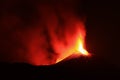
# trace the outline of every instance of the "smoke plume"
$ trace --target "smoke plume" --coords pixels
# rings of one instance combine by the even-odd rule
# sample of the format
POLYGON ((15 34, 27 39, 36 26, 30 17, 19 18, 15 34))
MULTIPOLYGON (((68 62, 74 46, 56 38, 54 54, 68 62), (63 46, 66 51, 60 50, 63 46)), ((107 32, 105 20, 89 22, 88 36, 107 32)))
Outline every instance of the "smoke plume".
POLYGON ((77 13, 78 0, 1 0, 0 3, 0 61, 5 62, 22 62, 29 63, 35 65, 47 65, 51 64, 56 63, 57 59, 59 62, 59 59, 67 57, 69 54, 69 50, 73 48, 73 44, 74 44, 77 37, 76 33, 81 32, 81 34, 85 36, 85 33, 84 24, 82 20, 82 17, 79 17, 77 13))

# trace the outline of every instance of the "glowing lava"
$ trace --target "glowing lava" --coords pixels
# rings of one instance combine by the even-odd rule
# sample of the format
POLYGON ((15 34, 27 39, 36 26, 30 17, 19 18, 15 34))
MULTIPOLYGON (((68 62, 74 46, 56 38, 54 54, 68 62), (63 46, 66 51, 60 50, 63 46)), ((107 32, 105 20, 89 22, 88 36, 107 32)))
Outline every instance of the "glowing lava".
POLYGON ((78 38, 78 39, 76 43, 76 47, 75 48, 77 52, 83 55, 89 56, 87 55, 89 55, 88 51, 84 48, 84 43, 81 38, 78 38))
POLYGON ((60 47, 60 44, 58 48, 58 46, 55 48, 59 50, 57 51, 61 53, 59 57, 56 62, 56 63, 61 61, 67 58, 72 55, 74 55, 74 56, 70 58, 73 58, 81 56, 90 56, 90 53, 86 50, 85 45, 85 40, 86 32, 85 27, 82 23, 82 26, 80 22, 80 25, 79 23, 75 26, 77 26, 75 33, 73 37, 71 36, 70 36, 67 38, 69 43, 70 44, 68 48, 63 46, 60 47))

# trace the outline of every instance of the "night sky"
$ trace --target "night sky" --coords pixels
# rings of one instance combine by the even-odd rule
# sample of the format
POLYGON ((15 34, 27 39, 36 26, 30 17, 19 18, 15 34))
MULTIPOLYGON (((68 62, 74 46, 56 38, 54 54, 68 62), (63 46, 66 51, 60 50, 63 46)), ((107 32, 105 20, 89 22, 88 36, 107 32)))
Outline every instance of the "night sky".
POLYGON ((94 1, 96 0, 91 0, 89 1, 85 1, 84 4, 84 9, 87 15, 87 20, 86 24, 87 30, 87 45, 90 51, 91 51, 97 55, 103 57, 103 59, 107 60, 110 63, 116 64, 116 65, 120 66, 120 57, 119 59, 120 55, 119 48, 120 43, 119 40, 120 40, 119 35, 119 28, 120 30, 119 25, 120 27, 119 21, 120 17, 120 13, 119 9, 120 7, 118 3, 120 2, 116 0, 114 1, 108 1, 100 0, 94 1))
MULTIPOLYGON (((120 69, 120 53, 119 49, 120 45, 119 30, 120 25, 119 21, 120 17, 120 12, 119 7, 120 9, 119 1, 115 0, 111 1, 99 0, 84 0, 80 1, 78 0, 77 4, 73 10, 75 11, 76 15, 85 21, 86 31, 86 46, 88 51, 92 54, 93 54, 93 57, 89 58, 83 57, 84 58, 73 59, 67 62, 66 60, 64 63, 64 61, 55 65, 45 67, 43 66, 37 67, 26 64, 13 64, 13 65, 1 63, 4 66, 0 68, 7 73, 7 69, 9 73, 6 75, 9 75, 12 70, 15 70, 13 74, 15 74, 19 72, 24 73, 22 72, 27 72, 24 74, 29 74, 25 76, 28 77, 32 75, 32 76, 37 77, 39 76, 40 79, 49 78, 47 79, 51 78, 55 79, 52 77, 56 76, 55 80, 56 79, 61 80, 67 79, 69 78, 64 78, 66 74, 67 77, 72 76, 73 73, 74 75, 73 79, 75 76, 76 77, 80 79, 79 76, 81 75, 82 79, 83 78, 86 76, 86 72, 88 77, 92 77, 93 78, 96 73, 100 73, 96 75, 101 75, 97 77, 104 77, 105 74, 106 77, 106 74, 108 74, 108 76, 107 77, 114 75, 114 70, 119 71, 116 69, 120 69), (107 72, 103 75, 102 75, 104 72, 105 69, 106 71, 107 72), (78 63, 79 60, 82 63, 78 63), (9 68, 5 66, 10 66, 9 68), (48 75, 48 77, 44 77, 47 75, 48 75), (109 74, 107 73, 112 73, 113 74, 109 74), (80 74, 84 73, 83 75, 80 74), (92 72, 93 70, 93 74, 92 72)), ((19 20, 16 20, 17 18, 13 16, 12 19, 14 21, 16 21, 15 24, 11 22, 8 24, 15 25, 16 25, 16 22, 18 26, 24 25, 30 25, 37 24, 37 21, 39 21, 38 16, 38 12, 35 12, 38 10, 35 10, 34 5, 27 7, 23 5, 23 7, 26 7, 26 9, 22 11, 22 9, 19 13, 19 10, 15 12, 18 16, 20 16, 22 21, 24 22, 26 22, 21 24, 19 20), (25 14, 30 12, 32 14, 29 14, 31 17, 27 17, 26 19, 26 15, 28 16, 28 14, 25 14), (25 13, 21 13, 24 12, 26 12, 25 13), (27 12, 26 10, 27 8, 27 12)), ((8 61, 10 56, 13 57, 19 61, 18 57, 14 57, 16 56, 14 54, 10 55, 4 54, 6 55, 1 54, 3 55, 0 55, 0 61, 8 61)), ((3 4, 5 0, 3 1, 1 0, 0 5, 1 9, 0 7, 1 12, 0 15, 1 19, 3 18, 6 12, 4 12, 3 8, 5 5, 3 4)), ((4 50, 4 44, 8 44, 5 42, 7 41, 1 40, 0 44, 2 45, 0 48, 1 53, 2 53, 12 50, 4 50)), ((0 33, 1 38, 2 40, 5 35, 6 37, 6 35, 2 33, 5 33, 2 27, 0 27, 1 28, 0 33)), ((11 21, 8 19, 11 19, 10 17, 6 17, 7 19, 5 19, 5 23, 1 21, 0 24, 1 25, 5 24, 7 27, 6 20, 11 21)), ((54 49, 48 49, 48 52, 55 53, 53 50, 54 49)), ((23 30, 27 29, 28 28, 20 27, 18 28, 23 30)), ((21 47, 18 45, 25 45, 23 44, 19 44, 14 43, 16 46, 21 47)), ((45 30, 45 35, 48 35, 47 31, 45 30)), ((18 54, 19 56, 23 57, 23 63, 25 58, 22 56, 18 54)), ((11 0, 10 2, 13 3, 14 1, 11 0)), ((49 47, 51 47, 51 44, 49 43, 49 47)), ((49 42, 49 38, 48 40, 47 42, 49 42)), ((19 75, 18 73, 18 77, 20 77, 19 75)), ((26 31, 23 31, 23 32, 24 33, 26 31)), ((13 31, 15 29, 14 27, 13 31)), ((11 41, 14 42, 14 41, 15 40, 11 41)), ((24 48, 23 48, 23 49, 27 50, 24 48)), ((24 77, 24 76, 25 75, 21 76, 24 77)), ((96 80, 98 78, 94 79, 96 80)), ((9 12, 12 10, 8 11, 9 12)), ((50 56, 49 57, 51 60, 50 56)), ((24 0, 26 1, 28 0, 24 0)), ((33 0, 29 0, 31 1, 33 0)))

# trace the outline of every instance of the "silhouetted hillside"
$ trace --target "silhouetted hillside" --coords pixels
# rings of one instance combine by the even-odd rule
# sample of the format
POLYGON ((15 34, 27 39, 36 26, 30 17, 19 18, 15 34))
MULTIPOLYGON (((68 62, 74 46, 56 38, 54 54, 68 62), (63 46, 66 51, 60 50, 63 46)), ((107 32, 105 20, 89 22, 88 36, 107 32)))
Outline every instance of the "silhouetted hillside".
POLYGON ((102 79, 100 80, 111 79, 117 80, 115 79, 119 78, 120 74, 120 68, 111 64, 110 64, 102 59, 100 59, 96 57, 94 58, 95 57, 90 58, 82 57, 78 57, 80 58, 76 58, 70 59, 66 61, 61 62, 57 64, 49 66, 35 66, 24 63, 13 63, 15 64, 1 63, 0 66, 0 71, 1 77, 0 77, 1 79, 0 80, 2 80, 3 77, 3 80, 5 80, 5 78, 14 79, 32 79, 36 80, 34 79, 44 80, 48 79, 49 80, 69 80, 67 79, 78 80, 82 79, 87 80, 85 79, 95 80, 102 79))

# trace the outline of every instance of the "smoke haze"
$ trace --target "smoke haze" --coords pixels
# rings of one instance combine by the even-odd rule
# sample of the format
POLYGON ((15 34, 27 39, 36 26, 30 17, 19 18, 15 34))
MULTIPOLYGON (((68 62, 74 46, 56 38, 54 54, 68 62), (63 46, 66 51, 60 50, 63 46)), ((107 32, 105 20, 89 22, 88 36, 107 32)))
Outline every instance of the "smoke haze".
POLYGON ((1 0, 0 3, 0 51, 0 61, 5 62, 22 62, 29 63, 35 65, 45 65, 52 64, 54 63, 64 55, 69 55, 67 54, 62 54, 70 51, 67 50, 73 47, 70 47, 73 45, 76 38, 76 34, 80 31, 83 31, 82 34, 85 35, 84 26, 84 24, 82 20, 82 16, 81 19, 77 14, 77 10, 78 0, 30 0, 1 0))

